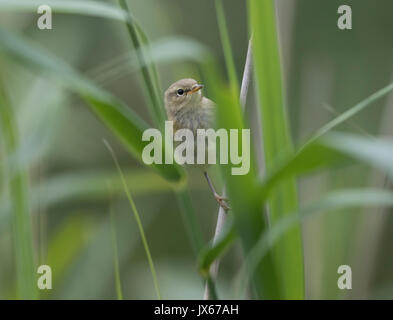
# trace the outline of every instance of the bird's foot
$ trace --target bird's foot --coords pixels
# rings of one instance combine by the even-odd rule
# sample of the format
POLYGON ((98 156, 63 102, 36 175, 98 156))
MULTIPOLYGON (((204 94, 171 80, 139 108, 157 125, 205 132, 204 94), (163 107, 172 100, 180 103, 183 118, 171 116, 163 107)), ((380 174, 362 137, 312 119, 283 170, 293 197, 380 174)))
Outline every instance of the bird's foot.
POLYGON ((226 198, 221 196, 216 193, 215 192, 214 196, 219 205, 226 211, 227 211, 231 208, 227 205, 227 201, 228 202, 230 201, 226 198))

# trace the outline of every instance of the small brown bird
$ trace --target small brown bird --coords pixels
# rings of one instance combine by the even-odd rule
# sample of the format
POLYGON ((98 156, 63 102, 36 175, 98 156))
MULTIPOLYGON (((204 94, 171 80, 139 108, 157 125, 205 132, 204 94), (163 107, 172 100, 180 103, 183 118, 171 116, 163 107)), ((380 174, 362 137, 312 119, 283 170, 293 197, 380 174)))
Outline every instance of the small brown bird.
MULTIPOLYGON (((203 86, 193 79, 182 79, 172 84, 165 92, 165 106, 169 121, 173 121, 173 129, 174 133, 180 129, 188 129, 192 131, 194 135, 194 148, 196 148, 197 129, 205 129, 214 128, 215 118, 215 103, 209 99, 203 96, 201 90, 203 86)), ((228 210, 227 199, 219 195, 216 191, 207 172, 207 165, 199 165, 203 171, 203 173, 215 198, 219 204, 224 210, 228 210)))

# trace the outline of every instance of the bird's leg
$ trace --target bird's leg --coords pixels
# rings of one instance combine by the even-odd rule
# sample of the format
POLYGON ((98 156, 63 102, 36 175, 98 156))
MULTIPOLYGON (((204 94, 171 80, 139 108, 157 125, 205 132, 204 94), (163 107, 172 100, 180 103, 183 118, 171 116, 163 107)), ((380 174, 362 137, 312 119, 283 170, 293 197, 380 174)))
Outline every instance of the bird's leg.
POLYGON ((205 176, 209 186, 216 200, 221 207, 226 211, 227 211, 230 209, 227 204, 228 199, 219 195, 216 191, 206 170, 204 172, 204 176, 205 176))

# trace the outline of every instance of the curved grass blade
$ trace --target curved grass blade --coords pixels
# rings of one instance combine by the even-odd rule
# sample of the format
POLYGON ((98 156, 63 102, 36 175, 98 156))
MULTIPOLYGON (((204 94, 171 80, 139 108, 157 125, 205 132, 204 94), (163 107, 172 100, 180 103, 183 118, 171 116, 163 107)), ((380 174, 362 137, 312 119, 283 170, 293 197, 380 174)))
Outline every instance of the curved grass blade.
POLYGON ((383 139, 379 138, 371 139, 367 137, 344 133, 332 132, 317 140, 306 145, 297 152, 291 155, 284 161, 263 181, 261 189, 261 196, 264 198, 268 197, 269 193, 285 178, 314 170, 323 166, 341 163, 350 163, 354 161, 360 161, 385 171, 391 176, 393 176, 393 141, 390 139, 383 139))
POLYGON ((262 201, 265 201, 280 183, 286 179, 295 177, 298 175, 308 173, 323 167, 332 166, 346 161, 350 158, 346 153, 340 152, 333 146, 328 146, 320 141, 316 141, 299 150, 298 152, 288 154, 284 159, 279 161, 275 168, 264 178, 261 184, 261 193, 262 201))
POLYGON ((319 129, 307 143, 314 141, 325 134, 344 122, 351 118, 361 111, 371 105, 378 100, 382 98, 393 91, 393 82, 385 87, 379 90, 365 99, 353 106, 319 129))
POLYGON ((206 281, 208 283, 206 283, 208 287, 210 296, 210 300, 219 300, 216 289, 215 283, 211 277, 209 276, 206 281))
POLYGON ((142 241, 147 257, 149 265, 153 280, 154 286, 156 293, 158 299, 161 300, 161 296, 160 291, 158 284, 155 268, 147 241, 141 220, 132 197, 130 193, 123 173, 121 169, 115 154, 113 150, 109 144, 105 139, 104 143, 111 155, 115 164, 122 181, 124 189, 128 199, 134 215, 139 231, 142 241))

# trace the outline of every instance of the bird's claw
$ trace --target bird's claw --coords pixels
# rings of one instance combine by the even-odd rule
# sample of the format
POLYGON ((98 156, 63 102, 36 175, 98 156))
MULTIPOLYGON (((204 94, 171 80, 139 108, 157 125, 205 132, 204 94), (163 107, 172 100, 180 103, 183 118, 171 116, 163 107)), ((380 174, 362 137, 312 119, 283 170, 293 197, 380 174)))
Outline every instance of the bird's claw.
POLYGON ((228 199, 217 194, 216 194, 214 195, 216 200, 221 207, 226 211, 230 210, 230 207, 226 203, 230 201, 228 199))

